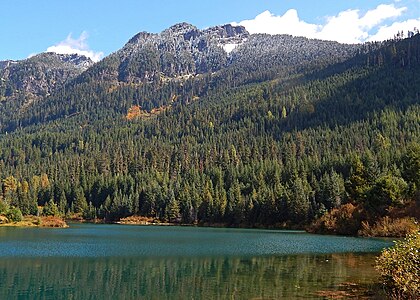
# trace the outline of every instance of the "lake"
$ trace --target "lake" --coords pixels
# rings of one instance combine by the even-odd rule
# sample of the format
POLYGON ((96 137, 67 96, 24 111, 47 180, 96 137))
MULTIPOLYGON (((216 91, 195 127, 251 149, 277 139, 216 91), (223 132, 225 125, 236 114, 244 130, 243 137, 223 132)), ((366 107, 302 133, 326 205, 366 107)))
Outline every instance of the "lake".
POLYGON ((377 254, 384 248, 393 245, 390 240, 315 235, 297 231, 184 227, 72 224, 66 229, 24 228, 0 228, 0 299, 324 299, 319 292, 339 290, 348 283, 368 284, 373 282, 377 276, 373 266, 377 254))

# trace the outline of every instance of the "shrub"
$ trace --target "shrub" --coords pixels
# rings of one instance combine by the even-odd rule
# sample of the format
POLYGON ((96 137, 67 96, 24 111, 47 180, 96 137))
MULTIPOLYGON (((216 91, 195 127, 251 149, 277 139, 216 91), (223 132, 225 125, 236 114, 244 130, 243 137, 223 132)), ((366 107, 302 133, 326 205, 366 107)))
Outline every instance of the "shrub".
POLYGON ((404 237, 408 234, 418 231, 418 226, 414 218, 405 217, 393 219, 387 216, 385 216, 379 220, 374 223, 374 225, 370 225, 369 222, 365 221, 362 222, 362 229, 359 230, 358 235, 363 236, 391 237, 404 237))
POLYGON ((8 219, 13 222, 18 222, 22 221, 23 217, 22 213, 19 208, 13 207, 11 207, 5 214, 8 219))
POLYGON ((47 216, 45 217, 41 217, 39 221, 39 225, 42 227, 54 227, 63 228, 68 227, 67 223, 61 218, 59 217, 51 216, 47 216))
POLYGON ((0 200, 0 215, 5 214, 8 210, 8 206, 1 198, 0 200))
POLYGON ((9 223, 9 222, 8 218, 3 215, 0 215, 0 224, 5 224, 9 223))
POLYGON ((321 233, 347 235, 356 235, 361 223, 361 213, 359 207, 354 205, 350 203, 348 203, 333 209, 327 213, 315 222, 308 230, 308 231, 317 233, 321 233))
POLYGON ((59 210, 57 206, 53 201, 52 198, 50 201, 46 203, 46 204, 43 208, 43 212, 42 212, 44 216, 59 216, 60 214, 59 210))
POLYGON ((394 299, 420 299, 420 231, 408 236, 403 240, 397 242, 391 249, 385 249, 377 260, 376 265, 376 269, 380 272, 383 282, 384 287, 389 296, 394 299))

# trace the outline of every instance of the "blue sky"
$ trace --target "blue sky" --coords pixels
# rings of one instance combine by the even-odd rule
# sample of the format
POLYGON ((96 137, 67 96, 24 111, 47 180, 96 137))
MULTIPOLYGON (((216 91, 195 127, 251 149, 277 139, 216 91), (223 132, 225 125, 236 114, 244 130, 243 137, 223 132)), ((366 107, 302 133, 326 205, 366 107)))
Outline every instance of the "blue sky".
POLYGON ((114 1, 108 0, 74 0, 70 1, 52 0, 0 0, 0 60, 11 59, 22 59, 34 54, 46 51, 67 52, 73 51, 88 55, 97 60, 122 47, 132 36, 141 31, 159 32, 176 23, 185 21, 201 28, 222 24, 232 23, 244 25, 251 33, 264 32, 272 34, 285 33, 352 43, 386 38, 398 28, 406 31, 416 26, 420 29, 420 0, 327 0, 323 1, 303 0, 218 0, 206 1, 188 0, 184 1, 164 0, 159 1, 125 0, 114 1))

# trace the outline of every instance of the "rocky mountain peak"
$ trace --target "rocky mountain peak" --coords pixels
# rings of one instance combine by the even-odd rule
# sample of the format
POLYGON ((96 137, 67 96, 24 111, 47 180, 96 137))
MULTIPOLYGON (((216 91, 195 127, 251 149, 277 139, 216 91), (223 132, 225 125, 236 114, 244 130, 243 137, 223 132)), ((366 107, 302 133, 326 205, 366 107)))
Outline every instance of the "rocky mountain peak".
POLYGON ((220 44, 224 44, 224 41, 233 39, 237 41, 248 37, 249 35, 244 26, 234 26, 230 24, 212 27, 202 30, 191 24, 184 22, 173 25, 159 34, 145 32, 141 32, 132 37, 126 45, 128 47, 135 45, 139 46, 148 43, 166 43, 171 41, 174 39, 185 41, 194 44, 194 41, 199 40, 220 40, 220 44))
POLYGON ((76 67, 83 68, 81 69, 86 69, 93 65, 94 63, 91 59, 83 55, 73 54, 56 54, 61 61, 74 65, 76 67))
POLYGON ((206 35, 207 34, 220 37, 221 38, 222 38, 245 37, 249 35, 248 31, 242 26, 234 26, 230 24, 224 24, 226 25, 211 27, 203 31, 206 35))
POLYGON ((131 45, 136 44, 143 43, 152 37, 156 36, 156 34, 151 33, 143 31, 141 32, 140 32, 131 38, 126 45, 131 45))
POLYGON ((191 32, 198 31, 198 28, 191 24, 184 22, 173 25, 161 33, 164 34, 183 35, 191 32))
POLYGON ((58 68, 75 68, 85 70, 95 63, 89 58, 85 56, 76 54, 60 54, 53 52, 44 52, 46 53, 41 53, 34 56, 25 60, 18 62, 19 63, 27 63, 41 65, 45 67, 53 69, 58 68))

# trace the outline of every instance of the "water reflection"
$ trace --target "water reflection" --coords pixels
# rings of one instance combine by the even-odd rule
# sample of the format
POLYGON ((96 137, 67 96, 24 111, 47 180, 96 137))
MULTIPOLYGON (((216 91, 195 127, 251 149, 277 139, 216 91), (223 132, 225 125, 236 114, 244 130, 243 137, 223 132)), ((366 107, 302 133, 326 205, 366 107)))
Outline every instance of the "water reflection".
POLYGON ((204 258, 182 257, 160 258, 118 257, 96 258, 0 258, 0 299, 209 299, 271 299, 316 298, 316 290, 338 290, 340 284, 346 282, 369 283, 377 276, 372 266, 375 254, 333 254, 307 255, 297 255, 246 257, 210 257, 204 258))
POLYGON ((124 256, 139 257, 159 257, 180 256, 198 257, 257 256, 315 253, 378 252, 382 249, 393 244, 388 241, 373 239, 367 239, 333 236, 314 235, 300 232, 212 228, 129 226, 81 224, 76 224, 67 229, 11 228, 0 228, 0 258, 13 257, 70 257, 91 258, 124 256))

